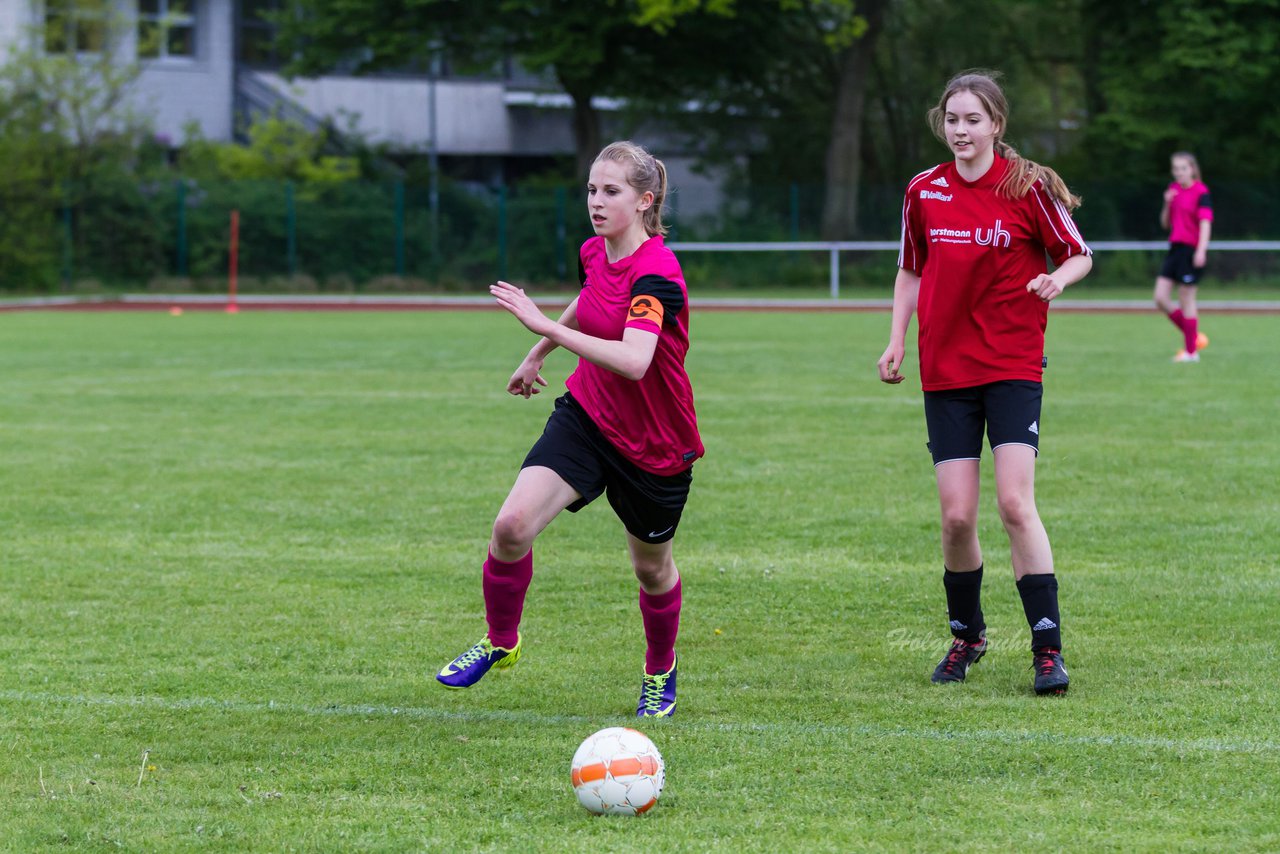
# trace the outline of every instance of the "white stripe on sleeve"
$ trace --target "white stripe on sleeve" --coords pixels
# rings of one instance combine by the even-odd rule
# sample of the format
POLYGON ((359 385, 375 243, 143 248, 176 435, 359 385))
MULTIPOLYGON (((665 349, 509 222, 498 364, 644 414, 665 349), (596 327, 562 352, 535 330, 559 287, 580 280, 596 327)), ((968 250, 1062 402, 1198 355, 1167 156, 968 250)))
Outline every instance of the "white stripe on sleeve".
POLYGON ((909 182, 905 194, 901 223, 900 253, 898 259, 898 267, 918 271, 919 267, 919 251, 909 227, 909 212, 916 184, 936 171, 939 166, 934 166, 915 175, 909 182), (910 253, 911 264, 906 263, 908 252, 910 253))

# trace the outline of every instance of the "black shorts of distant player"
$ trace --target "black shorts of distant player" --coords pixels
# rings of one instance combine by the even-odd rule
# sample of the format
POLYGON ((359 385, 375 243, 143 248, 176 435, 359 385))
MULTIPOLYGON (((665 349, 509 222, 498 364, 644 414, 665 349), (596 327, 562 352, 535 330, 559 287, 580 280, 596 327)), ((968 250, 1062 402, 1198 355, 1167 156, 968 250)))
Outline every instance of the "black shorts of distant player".
POLYGON ((1205 271, 1206 267, 1195 267, 1193 261, 1196 247, 1181 243, 1171 243, 1168 251, 1159 273, 1160 277, 1167 278, 1181 285, 1198 285, 1205 271))

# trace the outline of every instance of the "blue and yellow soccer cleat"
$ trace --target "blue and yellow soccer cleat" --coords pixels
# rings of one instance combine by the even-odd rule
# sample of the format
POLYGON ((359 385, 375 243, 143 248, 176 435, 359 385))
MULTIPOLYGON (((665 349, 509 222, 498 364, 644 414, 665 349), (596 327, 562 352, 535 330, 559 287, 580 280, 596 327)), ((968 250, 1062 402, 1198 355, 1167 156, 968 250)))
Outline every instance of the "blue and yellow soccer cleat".
POLYGON ((664 674, 644 674, 642 688, 636 713, 638 717, 667 717, 674 714, 676 705, 677 662, 673 660, 672 668, 664 674))
POLYGON ((479 642, 441 669, 435 678, 448 689, 460 689, 469 688, 477 682, 492 668, 509 668, 519 660, 521 654, 522 638, 518 636, 517 644, 511 649, 495 647, 485 635, 479 642))

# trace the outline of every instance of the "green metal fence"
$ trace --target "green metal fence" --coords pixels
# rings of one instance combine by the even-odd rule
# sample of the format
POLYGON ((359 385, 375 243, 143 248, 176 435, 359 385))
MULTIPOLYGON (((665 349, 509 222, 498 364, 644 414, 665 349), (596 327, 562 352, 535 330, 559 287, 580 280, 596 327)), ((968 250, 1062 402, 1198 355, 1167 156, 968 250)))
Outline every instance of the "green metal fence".
MULTIPOLYGON (((164 291, 221 289, 226 282, 229 212, 240 211, 240 278, 244 289, 279 292, 432 290, 480 291, 496 277, 554 287, 574 284, 578 244, 591 234, 581 187, 546 184, 486 187, 444 182, 434 207, 428 187, 397 182, 352 182, 322 186, 267 181, 207 182, 177 179, 143 185, 123 183, 89 189, 64 188, 61 199, 0 199, 10 217, 0 218, 0 290, 20 291, 81 289, 96 286, 164 291)), ((822 188, 803 184, 746 188, 710 198, 673 194, 667 215, 672 240, 727 241, 812 240, 820 238, 822 188)), ((1128 186, 1074 187, 1086 200, 1076 217, 1088 240, 1159 239, 1158 211, 1162 184, 1151 182, 1128 186)), ((706 286, 821 285, 828 277, 822 253, 782 253, 775 257, 688 259, 706 286)), ((1280 211, 1269 202, 1280 186, 1227 185, 1215 188, 1217 238, 1272 238, 1280 236, 1280 211)), ((895 240, 898 234, 902 187, 866 186, 861 193, 859 240, 895 240)), ((1238 253, 1225 264, 1215 264, 1220 276, 1280 276, 1276 253, 1238 253)), ((851 283, 892 281, 893 258, 851 258, 851 283)), ((1124 277, 1143 279, 1150 259, 1130 260, 1124 277)))

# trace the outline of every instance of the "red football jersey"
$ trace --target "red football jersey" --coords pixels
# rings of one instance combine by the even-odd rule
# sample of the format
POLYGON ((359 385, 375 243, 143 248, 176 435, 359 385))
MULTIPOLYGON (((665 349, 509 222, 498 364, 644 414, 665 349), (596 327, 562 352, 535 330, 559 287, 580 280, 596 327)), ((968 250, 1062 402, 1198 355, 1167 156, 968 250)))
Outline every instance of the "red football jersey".
POLYGON ((1038 182, 1020 199, 1008 200, 994 191, 1009 162, 997 155, 991 169, 975 182, 963 180, 952 160, 922 172, 908 183, 903 211, 899 266, 921 276, 917 310, 921 386, 927 391, 970 387, 1005 380, 1041 381, 1048 305, 1025 288, 1037 275, 1047 272, 1046 252, 1057 266, 1073 255, 1092 254, 1067 210, 1038 182))
POLYGON ((636 382, 582 359, 565 384, 605 437, 628 459, 647 472, 668 476, 685 470, 705 452, 697 427, 692 390, 683 362, 689 346, 689 318, 687 289, 678 260, 659 235, 650 238, 629 256, 611 264, 607 258, 604 238, 596 236, 585 242, 580 251, 582 287, 577 308, 578 329, 587 335, 610 340, 620 340, 626 327, 634 326, 659 334, 654 357, 644 377, 636 382))

